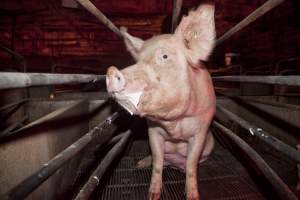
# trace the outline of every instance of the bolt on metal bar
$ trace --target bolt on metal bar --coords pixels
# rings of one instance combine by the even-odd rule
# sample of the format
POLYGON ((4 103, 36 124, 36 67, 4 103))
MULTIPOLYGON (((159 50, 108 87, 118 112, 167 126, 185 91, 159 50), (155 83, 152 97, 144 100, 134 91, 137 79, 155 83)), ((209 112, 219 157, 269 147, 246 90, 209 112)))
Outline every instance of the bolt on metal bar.
POLYGON ((264 160, 257 152, 233 132, 229 129, 219 123, 215 121, 213 121, 212 126, 222 131, 222 133, 226 135, 228 137, 240 148, 245 152, 261 171, 269 181, 269 182, 272 186, 277 192, 281 199, 295 200, 298 199, 294 194, 289 188, 276 173, 264 160))
POLYGON ((79 192, 76 197, 75 200, 84 200, 89 199, 89 198, 94 190, 100 182, 100 180, 107 169, 111 163, 115 158, 124 148, 131 134, 130 130, 126 131, 123 136, 118 143, 114 145, 114 146, 107 154, 101 162, 100 164, 92 174, 89 179, 83 187, 79 192))
POLYGON ((2 196, 0 196, 0 200, 15 200, 24 199, 28 195, 46 180, 69 160, 79 153, 82 149, 88 145, 94 138, 100 135, 105 128, 109 127, 112 122, 119 116, 118 112, 114 113, 104 121, 102 122, 87 133, 52 159, 47 163, 44 164, 43 167, 20 183, 2 196))
POLYGON ((175 30, 177 26, 178 22, 178 20, 180 13, 182 5, 182 0, 173 0, 173 7, 172 22, 171 32, 173 33, 175 30))
MULTIPOLYGON (((219 105, 217 105, 217 110, 222 112, 224 114, 231 120, 238 124, 243 128, 249 131, 250 134, 257 137, 275 149, 287 156, 291 159, 298 163, 300 163, 300 152, 296 150, 296 149, 281 141, 271 135, 262 129, 251 124, 247 121, 239 117, 235 114, 231 112, 223 107, 219 105)), ((219 117, 218 112, 216 116, 218 119, 219 117)))
POLYGON ((216 42, 216 46, 219 45, 226 40, 236 33, 241 30, 254 21, 263 15, 277 6, 283 2, 285 0, 268 0, 268 1, 254 11, 240 22, 233 27, 220 37, 218 38, 216 42))
POLYGON ((257 83, 268 84, 281 85, 296 86, 300 86, 300 76, 296 76, 292 75, 291 76, 285 75, 287 76, 216 76, 212 77, 214 81, 224 81, 233 82, 252 83, 257 83))
POLYGON ((40 73, 19 73, 5 72, 1 72, 0 75, 0 89, 20 88, 32 86, 51 85, 69 84, 84 83, 100 81, 105 79, 105 75, 98 75, 76 74, 62 74, 40 73))
POLYGON ((124 36, 122 32, 104 15, 97 7, 88 0, 76 0, 77 2, 92 14, 99 20, 107 27, 115 33, 121 38, 124 38, 124 36))

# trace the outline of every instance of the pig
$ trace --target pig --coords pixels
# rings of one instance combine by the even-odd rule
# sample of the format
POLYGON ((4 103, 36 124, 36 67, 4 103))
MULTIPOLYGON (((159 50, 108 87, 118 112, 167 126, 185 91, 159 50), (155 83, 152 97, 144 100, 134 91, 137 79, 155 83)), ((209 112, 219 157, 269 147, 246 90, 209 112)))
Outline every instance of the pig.
POLYGON ((204 161, 214 148, 214 139, 209 128, 216 109, 216 100, 212 80, 205 64, 214 48, 215 40, 214 5, 206 3, 189 12, 188 16, 184 16, 174 33, 155 36, 145 41, 129 34, 125 28, 121 28, 127 49, 135 59, 136 63, 122 70, 112 66, 108 68, 106 78, 107 90, 112 97, 132 114, 138 115, 147 118, 149 128, 148 133, 152 156, 141 160, 137 165, 144 166, 152 162, 152 173, 149 191, 149 200, 155 200, 160 199, 162 184, 162 172, 164 166, 171 165, 183 170, 186 175, 186 195, 189 200, 200 200, 197 179, 198 164, 204 161))

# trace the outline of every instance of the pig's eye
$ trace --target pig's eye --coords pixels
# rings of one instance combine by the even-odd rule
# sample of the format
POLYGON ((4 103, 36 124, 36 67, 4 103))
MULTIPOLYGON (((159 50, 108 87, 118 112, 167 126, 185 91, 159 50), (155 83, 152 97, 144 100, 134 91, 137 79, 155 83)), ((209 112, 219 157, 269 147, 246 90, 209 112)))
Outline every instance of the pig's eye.
POLYGON ((164 64, 168 63, 171 58, 171 54, 165 50, 161 49, 157 49, 155 53, 155 62, 160 65, 160 64, 164 64))

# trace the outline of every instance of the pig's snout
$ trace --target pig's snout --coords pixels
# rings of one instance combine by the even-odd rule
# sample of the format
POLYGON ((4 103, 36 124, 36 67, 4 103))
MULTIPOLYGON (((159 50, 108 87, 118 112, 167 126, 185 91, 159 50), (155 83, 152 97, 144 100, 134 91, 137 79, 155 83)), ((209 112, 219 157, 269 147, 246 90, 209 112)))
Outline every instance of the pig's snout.
POLYGON ((119 92, 123 90, 125 86, 125 79, 123 75, 116 67, 112 66, 110 67, 109 67, 107 71, 106 82, 108 92, 119 92))

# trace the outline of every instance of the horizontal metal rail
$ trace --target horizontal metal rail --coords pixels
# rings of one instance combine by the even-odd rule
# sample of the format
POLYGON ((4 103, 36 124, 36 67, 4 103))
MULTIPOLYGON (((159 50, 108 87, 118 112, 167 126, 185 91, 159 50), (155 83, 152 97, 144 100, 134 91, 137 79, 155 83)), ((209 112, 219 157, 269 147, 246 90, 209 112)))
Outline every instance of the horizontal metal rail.
MULTIPOLYGON (((300 163, 300 152, 296 150, 296 149, 281 141, 271 135, 262 129, 256 126, 251 124, 247 121, 241 118, 223 107, 219 105, 217 105, 217 110, 221 112, 226 115, 227 118, 231 120, 238 124, 243 128, 249 131, 249 135, 250 134, 257 137, 269 145, 273 148, 287 156, 292 160, 293 160, 298 163, 300 163)), ((217 119, 220 119, 218 113, 216 114, 217 119)))
POLYGON ((233 27, 224 34, 219 38, 217 39, 216 44, 217 45, 219 45, 226 40, 236 33, 241 30, 254 21, 283 2, 285 0, 268 0, 268 1, 254 11, 240 22, 233 27))
POLYGON ((20 88, 34 86, 50 85, 71 84, 85 83, 92 82, 100 81, 105 79, 105 75, 96 75, 74 74, 62 74, 40 73, 19 73, 5 72, 1 72, 0 75, 0 89, 20 88))
POLYGON ((97 7, 88 0, 76 0, 77 2, 92 14, 99 20, 107 27, 115 33, 121 38, 124 38, 124 36, 122 32, 104 15, 97 7))
POLYGON ((114 113, 104 121, 102 122, 87 133, 74 143, 57 155, 47 163, 43 165, 43 167, 39 170, 24 180, 5 194, 0 197, 1 200, 15 200, 24 199, 28 195, 46 180, 69 160, 79 153, 82 149, 88 145, 93 139, 101 134, 105 128, 109 127, 111 124, 119 115, 118 113, 114 113))
POLYGON ((277 192, 281 199, 286 200, 296 200, 298 199, 289 188, 276 173, 264 160, 256 151, 240 138, 229 129, 219 123, 215 121, 212 124, 212 126, 222 131, 222 133, 226 135, 228 137, 241 149, 242 149, 256 165, 269 181, 269 182, 272 186, 277 192))
POLYGON ((251 83, 255 83, 270 84, 281 85, 296 86, 300 86, 300 76, 296 76, 290 75, 292 76, 285 75, 287 76, 214 76, 213 79, 215 81, 225 81, 232 82, 251 83))
POLYGON ((121 152, 124 148, 131 134, 131 130, 128 130, 122 137, 119 141, 107 154, 101 162, 100 164, 92 174, 87 182, 79 192, 75 199, 76 200, 84 200, 89 199, 89 198, 94 190, 100 182, 100 180, 109 166, 118 154, 122 153, 121 152))

